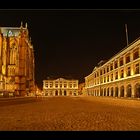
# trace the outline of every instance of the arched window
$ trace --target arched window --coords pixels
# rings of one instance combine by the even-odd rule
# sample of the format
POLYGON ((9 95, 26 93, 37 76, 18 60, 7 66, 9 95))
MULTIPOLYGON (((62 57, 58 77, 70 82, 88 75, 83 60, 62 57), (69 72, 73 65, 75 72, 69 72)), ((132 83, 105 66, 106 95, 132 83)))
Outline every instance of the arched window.
POLYGON ((111 95, 113 98, 113 91, 114 93, 113 87, 111 87, 111 95))
POLYGON ((106 88, 104 88, 104 96, 106 96, 106 88))
POLYGON ((109 88, 107 88, 107 96, 109 96, 109 88))
POLYGON ((68 95, 67 94, 66 90, 64 90, 64 96, 68 95))
POLYGON ((131 97, 131 85, 130 84, 126 87, 127 95, 125 96, 130 97, 131 97))
POLYGON ((58 96, 58 90, 55 91, 55 96, 58 96))
POLYGON ((120 89, 120 97, 124 97, 124 86, 121 86, 120 89))
POLYGON ((140 84, 138 82, 135 86, 134 91, 135 91, 134 96, 136 98, 140 98, 140 84))
POLYGON ((103 96, 103 89, 101 89, 100 94, 100 96, 103 96))
POLYGON ((115 87, 115 97, 118 97, 118 87, 115 87))

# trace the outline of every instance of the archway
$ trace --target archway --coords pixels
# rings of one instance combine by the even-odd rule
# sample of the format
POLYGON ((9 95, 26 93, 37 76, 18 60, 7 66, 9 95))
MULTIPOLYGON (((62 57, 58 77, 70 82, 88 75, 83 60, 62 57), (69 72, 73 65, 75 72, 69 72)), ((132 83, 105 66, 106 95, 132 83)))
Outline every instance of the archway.
POLYGON ((118 97, 118 87, 115 87, 115 97, 118 97))
POLYGON ((130 84, 126 87, 127 93, 126 97, 127 95, 127 97, 131 97, 132 92, 131 94, 131 92, 132 88, 130 84))
POLYGON ((120 97, 124 97, 124 86, 121 86, 120 89, 120 97))
POLYGON ((64 90, 64 96, 68 95, 67 94, 66 90, 64 90))
POLYGON ((107 88, 107 96, 109 96, 109 88, 107 88))
POLYGON ((97 96, 99 96, 99 90, 97 90, 97 96))
POLYGON ((55 96, 58 96, 58 90, 55 91, 55 96))
POLYGON ((101 89, 100 94, 100 96, 103 96, 103 89, 101 89))
POLYGON ((106 96, 106 88, 104 88, 104 96, 106 96))
POLYGON ((113 91, 114 93, 113 87, 111 87, 111 95, 113 98, 113 91))
POLYGON ((138 82, 135 86, 135 90, 134 97, 136 98, 140 98, 140 84, 138 82))

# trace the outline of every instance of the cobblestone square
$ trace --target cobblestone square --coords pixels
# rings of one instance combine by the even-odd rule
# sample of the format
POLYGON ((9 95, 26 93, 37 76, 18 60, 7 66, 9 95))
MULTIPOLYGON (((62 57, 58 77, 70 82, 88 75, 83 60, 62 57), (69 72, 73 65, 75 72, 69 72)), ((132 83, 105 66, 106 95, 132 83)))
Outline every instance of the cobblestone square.
POLYGON ((84 131, 110 131, 115 130, 119 131, 126 130, 124 131, 131 130, 140 130, 140 102, 139 100, 111 98, 107 97, 97 97, 89 96, 87 97, 46 97, 32 98, 29 102, 29 99, 23 99, 22 103, 15 103, 20 99, 16 99, 16 101, 11 101, 5 102, 0 101, 0 130, 13 131, 25 130, 26 131, 34 130, 41 131, 84 131), (11 104, 10 102, 16 102, 11 104))

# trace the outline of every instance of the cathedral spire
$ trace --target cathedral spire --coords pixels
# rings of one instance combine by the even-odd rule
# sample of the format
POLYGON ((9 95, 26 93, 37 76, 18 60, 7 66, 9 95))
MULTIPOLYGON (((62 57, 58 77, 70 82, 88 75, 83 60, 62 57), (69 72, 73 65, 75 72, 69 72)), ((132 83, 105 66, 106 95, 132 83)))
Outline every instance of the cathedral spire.
POLYGON ((23 22, 21 20, 21 26, 19 27, 23 28, 23 22))
POLYGON ((25 27, 27 30, 28 25, 26 21, 25 27))

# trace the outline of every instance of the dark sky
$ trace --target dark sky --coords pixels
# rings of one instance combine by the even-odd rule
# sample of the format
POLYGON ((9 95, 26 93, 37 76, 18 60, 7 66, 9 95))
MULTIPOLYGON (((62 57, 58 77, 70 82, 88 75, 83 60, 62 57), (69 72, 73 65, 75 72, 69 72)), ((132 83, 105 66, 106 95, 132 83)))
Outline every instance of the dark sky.
POLYGON ((28 27, 30 35, 32 39, 32 43, 34 47, 35 53, 35 63, 36 67, 35 72, 36 83, 42 88, 42 81, 48 77, 71 77, 75 79, 79 79, 80 83, 84 81, 84 77, 90 74, 99 61, 103 59, 107 60, 118 52, 126 46, 125 22, 127 24, 128 30, 129 44, 140 36, 140 10, 118 10, 120 9, 114 10, 67 10, 69 9, 63 10, 58 9, 52 10, 38 10, 32 9, 34 10, 0 10, 0 26, 8 26, 12 27, 20 26, 20 22, 23 21, 23 24, 28 23, 28 27))

